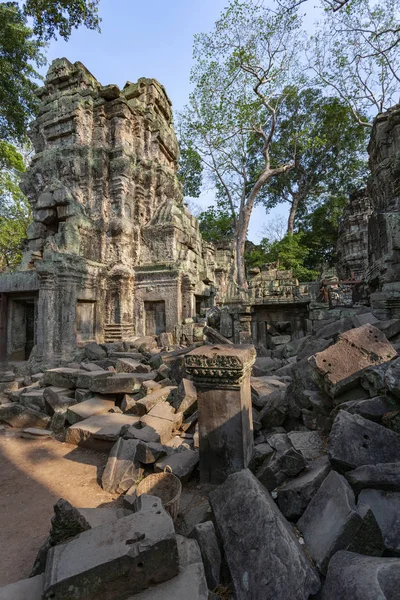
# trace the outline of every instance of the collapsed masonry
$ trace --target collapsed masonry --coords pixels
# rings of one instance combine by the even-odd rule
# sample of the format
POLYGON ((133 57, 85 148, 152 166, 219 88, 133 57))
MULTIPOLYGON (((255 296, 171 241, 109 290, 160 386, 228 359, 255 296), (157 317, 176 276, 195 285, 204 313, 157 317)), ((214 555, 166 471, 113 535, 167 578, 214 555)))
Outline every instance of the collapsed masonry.
POLYGON ((307 287, 300 288, 291 273, 275 269, 253 274, 249 292, 239 291, 231 277, 232 251, 205 242, 200 235, 198 223, 184 205, 181 187, 177 177, 178 146, 172 123, 171 105, 164 89, 156 80, 142 78, 135 84, 128 82, 121 91, 116 85, 102 86, 80 62, 72 64, 66 59, 53 61, 41 90, 38 116, 32 127, 31 137, 36 153, 22 183, 22 188, 32 206, 34 222, 30 226, 19 272, 0 276, 0 360, 18 361, 33 358, 37 364, 54 365, 72 360, 76 347, 91 341, 110 342, 169 332, 174 334, 176 343, 201 341, 203 337, 202 323, 192 323, 214 305, 229 305, 222 318, 224 334, 237 343, 255 342, 264 344, 270 321, 282 322, 276 332, 304 331, 308 292, 307 287))

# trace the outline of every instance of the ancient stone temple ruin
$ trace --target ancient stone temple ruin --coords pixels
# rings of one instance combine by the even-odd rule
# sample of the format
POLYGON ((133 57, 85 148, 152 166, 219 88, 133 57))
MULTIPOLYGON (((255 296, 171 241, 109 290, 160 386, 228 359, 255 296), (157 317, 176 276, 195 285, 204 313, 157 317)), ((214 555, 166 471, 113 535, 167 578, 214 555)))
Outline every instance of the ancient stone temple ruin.
POLYGON ((142 78, 136 83, 128 82, 122 91, 116 85, 102 86, 80 62, 72 64, 66 59, 53 61, 40 94, 40 108, 31 135, 36 154, 24 179, 22 187, 32 206, 34 221, 30 226, 20 272, 1 277, 1 354, 11 359, 27 359, 35 344, 37 361, 55 362, 70 358, 77 344, 90 341, 113 341, 174 330, 175 326, 210 304, 216 279, 223 280, 225 272, 222 264, 216 269, 218 257, 214 248, 202 241, 196 219, 186 209, 177 175, 178 146, 172 123, 171 105, 165 90, 156 80, 142 78))

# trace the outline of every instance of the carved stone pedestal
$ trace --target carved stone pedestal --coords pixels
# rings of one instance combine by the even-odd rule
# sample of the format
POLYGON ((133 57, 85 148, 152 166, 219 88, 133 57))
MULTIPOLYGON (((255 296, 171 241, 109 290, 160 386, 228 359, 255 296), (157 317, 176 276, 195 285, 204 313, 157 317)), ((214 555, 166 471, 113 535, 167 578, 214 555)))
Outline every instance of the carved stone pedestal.
POLYGON ((253 443, 252 412, 250 380, 250 372, 256 356, 254 346, 212 345, 196 348, 186 356, 186 370, 193 380, 198 392, 200 462, 200 482, 220 484, 231 474, 247 467, 252 455, 253 443))

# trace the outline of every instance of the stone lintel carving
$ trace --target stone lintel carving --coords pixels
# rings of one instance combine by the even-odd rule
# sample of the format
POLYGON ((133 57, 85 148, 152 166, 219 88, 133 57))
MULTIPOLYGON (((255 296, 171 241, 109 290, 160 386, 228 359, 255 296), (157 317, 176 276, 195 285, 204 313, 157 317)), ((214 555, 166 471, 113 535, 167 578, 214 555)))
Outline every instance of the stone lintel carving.
POLYGON ((256 357, 255 347, 248 345, 235 346, 231 345, 211 345, 197 348, 191 352, 186 357, 186 369, 188 373, 194 381, 196 386, 217 388, 220 387, 237 387, 249 373, 256 357))

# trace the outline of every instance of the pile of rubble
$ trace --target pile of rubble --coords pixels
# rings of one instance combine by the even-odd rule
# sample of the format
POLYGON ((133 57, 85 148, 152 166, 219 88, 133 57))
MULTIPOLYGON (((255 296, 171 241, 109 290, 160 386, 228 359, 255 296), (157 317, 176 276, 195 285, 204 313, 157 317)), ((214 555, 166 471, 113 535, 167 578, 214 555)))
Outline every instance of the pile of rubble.
MULTIPOLYGON (((88 344, 81 362, 33 376, 34 384, 23 387, 13 381, 3 382, 0 420, 17 427, 40 427, 64 436, 67 442, 110 453, 101 483, 106 490, 123 496, 123 509, 74 509, 61 500, 56 507, 49 538, 40 552, 30 579, 13 586, 30 586, 26 597, 76 600, 134 598, 140 600, 179 598, 198 600, 231 597, 240 600, 301 600, 309 598, 366 600, 395 599, 400 581, 400 525, 397 517, 400 507, 400 320, 381 321, 364 309, 338 319, 336 311, 327 312, 309 336, 277 345, 270 355, 256 358, 250 378, 254 349, 225 343, 220 333, 205 329, 214 346, 159 349, 154 338, 138 339, 129 346, 88 344), (196 481, 200 457, 200 476, 214 483, 227 468, 221 484, 207 486, 208 497, 185 523, 174 523, 155 497, 136 495, 137 486, 145 475, 169 468, 183 483, 196 481), (246 413, 247 384, 251 397, 254 444, 247 439, 246 426, 251 432, 251 420, 246 413), (248 468, 232 468, 238 455, 248 468), (252 447, 251 460, 246 463, 246 447, 252 447), (269 360, 281 361, 273 369, 269 360), (215 397, 215 404, 204 408, 215 397)), ((1 600, 13 599, 10 586, 0 591, 1 600)), ((185 487, 181 507, 187 504, 185 487)))

